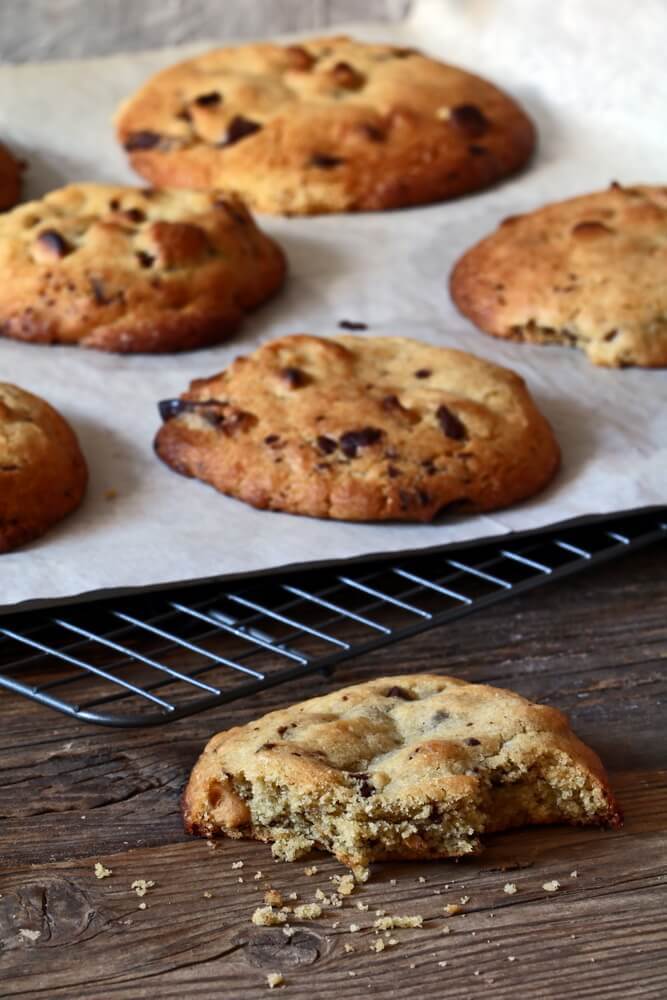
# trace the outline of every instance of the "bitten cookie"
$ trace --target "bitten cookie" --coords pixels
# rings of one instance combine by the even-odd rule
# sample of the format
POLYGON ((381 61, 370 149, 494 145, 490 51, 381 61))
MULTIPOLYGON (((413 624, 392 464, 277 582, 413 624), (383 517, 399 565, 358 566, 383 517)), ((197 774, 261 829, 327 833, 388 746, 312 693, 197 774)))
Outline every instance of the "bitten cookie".
POLYGON ((518 375, 468 354, 397 337, 361 338, 346 335, 328 339, 296 334, 265 344, 250 356, 237 358, 228 369, 211 378, 195 380, 180 399, 163 401, 160 407, 164 422, 156 438, 157 454, 176 471, 205 480, 222 492, 261 508, 353 521, 378 520, 429 521, 449 505, 481 511, 502 507, 538 492, 553 477, 559 463, 559 448, 548 424, 535 405, 518 375))
POLYGON ((74 344, 116 352, 168 352, 195 348, 225 340, 238 326, 244 315, 274 294, 283 284, 286 263, 279 247, 257 228, 240 199, 215 192, 167 191, 94 184, 75 184, 48 194, 44 199, 23 205, 0 218, 0 333, 31 342, 74 344))
POLYGON ((534 212, 505 219, 497 231, 468 251, 455 266, 451 278, 451 293, 459 309, 481 329, 496 336, 545 344, 562 344, 580 347, 594 364, 618 367, 633 365, 660 367, 667 363, 667 187, 646 186, 626 187, 613 183, 609 189, 546 206, 534 212))
POLYGON ((87 468, 74 433, 62 417, 45 401, 13 385, 0 382, 0 553, 6 552, 41 535, 78 506, 84 494, 87 480, 87 468))
POLYGON ((16 160, 5 146, 0 143, 0 212, 12 207, 18 202, 20 197, 22 165, 16 160))
POLYGON ((530 824, 560 823, 619 826, 622 820, 599 757, 576 737, 560 711, 531 702, 509 691, 439 675, 413 674, 362 683, 270 713, 257 720, 212 737, 193 769, 182 801, 186 830, 210 837, 221 834, 236 838, 246 837, 272 843, 273 855, 291 861, 313 848, 326 849, 364 878, 366 866, 374 860, 458 857, 481 850, 480 835, 530 824))
POLYGON ((117 134, 137 172, 159 185, 199 188, 223 187, 240 193, 254 210, 272 213, 299 214, 388 209, 442 200, 486 187, 525 165, 535 143, 534 126, 516 102, 486 81, 410 49, 359 42, 344 36, 310 39, 297 45, 257 44, 215 50, 159 72, 120 108, 116 118, 117 134))

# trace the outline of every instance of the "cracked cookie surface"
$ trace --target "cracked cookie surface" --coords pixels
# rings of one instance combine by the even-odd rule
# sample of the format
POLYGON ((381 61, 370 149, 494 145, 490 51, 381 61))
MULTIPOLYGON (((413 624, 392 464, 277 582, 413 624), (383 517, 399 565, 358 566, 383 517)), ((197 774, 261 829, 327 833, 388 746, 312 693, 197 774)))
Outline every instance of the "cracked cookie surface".
POLYGON ((525 825, 561 822, 618 826, 622 819, 599 758, 573 734, 565 717, 554 708, 535 704, 510 691, 434 674, 412 674, 364 682, 269 714, 257 720, 215 735, 208 743, 193 770, 182 800, 186 830, 206 836, 250 837, 272 843, 275 856, 293 861, 314 847, 323 848, 360 873, 372 860, 461 856, 480 850, 479 835, 525 825))
POLYGON ((116 118, 117 134, 137 172, 159 185, 199 188, 222 187, 239 193, 259 212, 298 214, 387 209, 442 200, 484 188, 524 166, 534 147, 534 127, 518 104, 487 81, 410 49, 363 43, 343 36, 309 39, 293 45, 257 44, 214 50, 159 72, 120 108, 116 118))
POLYGON ((84 494, 87 480, 86 464, 73 431, 59 413, 43 400, 11 384, 0 383, 0 553, 8 551, 41 535, 78 506, 84 494))
POLYGON ((284 282, 285 260, 278 246, 258 229, 241 200, 214 192, 168 191, 97 184, 74 184, 27 203, 0 217, 0 334, 31 342, 72 344, 118 352, 164 352, 190 349, 223 341, 240 325, 244 315, 275 293, 284 282))
POLYGON ((467 354, 397 337, 358 337, 343 335, 328 339, 295 334, 268 343, 211 378, 196 380, 178 400, 167 400, 160 404, 164 422, 156 438, 156 453, 179 473, 200 478, 223 492, 257 507, 335 519, 429 521, 445 508, 490 511, 534 494, 555 475, 560 451, 550 427, 533 402, 522 380, 514 373, 467 354))
POLYGON ((609 189, 550 205, 527 214, 506 219, 496 231, 467 252, 456 265, 451 276, 451 294, 460 311, 481 329, 495 336, 544 344, 560 344, 580 347, 594 364, 619 367, 631 366, 667 367, 667 187, 647 186, 624 187, 614 182, 609 189))
POLYGON ((0 142, 0 212, 11 208, 19 201, 21 189, 21 180, 22 166, 4 145, 0 142))

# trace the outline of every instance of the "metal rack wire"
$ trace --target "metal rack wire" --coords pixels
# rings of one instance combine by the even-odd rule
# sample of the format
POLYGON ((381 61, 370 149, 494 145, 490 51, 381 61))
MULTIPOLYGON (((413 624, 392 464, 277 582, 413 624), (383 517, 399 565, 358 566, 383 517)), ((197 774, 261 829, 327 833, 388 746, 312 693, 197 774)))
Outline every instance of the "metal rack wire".
POLYGON ((350 566, 294 572, 247 581, 225 581, 22 614, 0 620, 0 686, 49 707, 92 723, 121 727, 159 725, 317 670, 330 670, 342 661, 407 637, 638 548, 667 539, 667 509, 513 540, 350 566))

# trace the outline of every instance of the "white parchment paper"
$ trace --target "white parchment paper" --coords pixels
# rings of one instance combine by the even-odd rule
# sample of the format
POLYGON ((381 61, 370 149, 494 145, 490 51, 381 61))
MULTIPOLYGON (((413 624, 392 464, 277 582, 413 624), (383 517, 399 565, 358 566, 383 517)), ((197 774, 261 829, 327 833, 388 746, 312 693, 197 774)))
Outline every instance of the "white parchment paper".
MULTIPOLYGON (((0 604, 5 610, 22 602, 63 599, 106 589, 124 589, 435 546, 538 528, 568 519, 667 503, 667 371, 595 369, 578 351, 504 343, 484 336, 458 315, 447 296, 447 275, 457 256, 505 216, 610 183, 667 182, 667 75, 664 70, 667 6, 660 0, 631 4, 618 0, 539 0, 421 0, 407 23, 399 26, 355 25, 358 36, 411 44, 491 78, 521 100, 538 123, 541 148, 527 172, 489 191, 451 203, 392 213, 290 220, 265 217, 261 224, 286 247, 292 274, 284 295, 255 315, 232 342, 206 351, 159 357, 121 357, 73 348, 35 346, 0 339, 0 376, 47 398, 70 420, 80 437, 91 471, 90 489, 82 509, 36 543, 0 559, 0 604), (521 372, 555 429, 563 450, 563 469, 554 484, 542 495, 497 515, 449 519, 427 526, 345 524, 254 510, 170 471, 153 457, 152 440, 158 425, 156 400, 178 395, 193 377, 209 375, 265 339, 299 330, 332 335, 343 318, 369 323, 369 334, 398 334, 468 350, 521 372)), ((200 50, 229 40, 220 38, 182 49, 70 63, 0 67, 0 134, 29 161, 28 194, 35 196, 69 181, 92 179, 134 182, 114 139, 110 119, 117 104, 155 70, 200 50)))

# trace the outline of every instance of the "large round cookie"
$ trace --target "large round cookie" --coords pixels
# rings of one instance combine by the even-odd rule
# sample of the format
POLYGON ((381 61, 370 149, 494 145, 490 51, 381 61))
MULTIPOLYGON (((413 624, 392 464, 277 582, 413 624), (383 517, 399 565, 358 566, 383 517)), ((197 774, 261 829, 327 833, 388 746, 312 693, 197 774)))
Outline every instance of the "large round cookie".
POLYGON ((533 125, 517 103, 486 81, 409 49, 360 42, 344 37, 310 39, 295 45, 257 44, 216 50, 159 72, 120 108, 116 121, 118 136, 136 170, 156 184, 207 189, 218 186, 237 191, 259 212, 292 214, 389 209, 447 199, 482 188, 519 169, 528 159, 535 143, 533 125))
POLYGON ((223 492, 261 508, 353 521, 380 520, 429 521, 449 505, 482 511, 498 508, 534 494, 552 478, 558 466, 559 449, 551 430, 517 374, 467 354, 396 337, 366 338, 340 336, 330 339, 295 334, 264 345, 249 357, 239 357, 221 374, 193 382, 182 398, 161 403, 164 423, 156 438, 156 453, 176 471, 202 479, 223 492))
POLYGON ((183 798, 185 824, 188 831, 210 836, 248 837, 272 843, 275 856, 291 861, 315 847, 330 851, 362 876, 370 861, 386 858, 432 858, 462 856, 480 850, 480 835, 528 824, 557 823, 620 825, 621 817, 599 758, 573 734, 564 715, 552 708, 531 702, 510 691, 433 674, 412 674, 369 681, 296 704, 212 737, 193 770, 183 798))
POLYGON ((73 344, 119 352, 163 352, 189 349, 220 342, 236 329, 245 314, 275 293, 284 282, 285 260, 279 247, 257 228, 241 201, 218 193, 140 189, 99 184, 75 184, 23 205, 0 218, 0 333, 31 342, 73 344))
POLYGON ((0 211, 4 211, 14 206, 20 198, 22 166, 12 155, 6 147, 0 143, 0 211))
POLYGON ((607 190, 552 204, 531 213, 506 219, 495 232, 467 252, 454 268, 451 279, 451 293, 460 310, 485 332, 501 337, 547 344, 563 344, 581 347, 594 364, 619 367, 633 365, 660 367, 667 363, 667 187, 645 186, 623 187, 615 183, 607 190))
POLYGON ((0 553, 8 551, 39 536, 79 505, 85 490, 87 479, 87 468, 74 433, 62 417, 45 401, 13 385, 0 382, 0 553))

